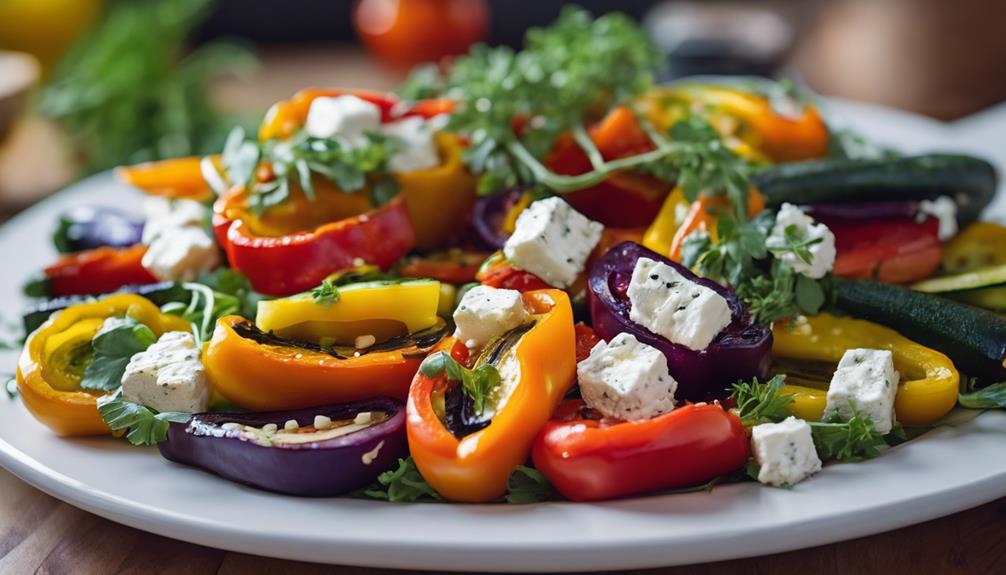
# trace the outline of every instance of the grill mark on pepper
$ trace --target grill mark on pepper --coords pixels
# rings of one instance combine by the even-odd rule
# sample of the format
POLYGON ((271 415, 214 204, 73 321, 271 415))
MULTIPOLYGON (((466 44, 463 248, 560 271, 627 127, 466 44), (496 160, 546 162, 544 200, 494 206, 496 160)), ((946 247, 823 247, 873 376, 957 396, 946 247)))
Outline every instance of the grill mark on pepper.
POLYGON ((395 337, 360 350, 356 350, 351 346, 342 346, 326 347, 318 344, 281 337, 271 332, 264 332, 250 321, 236 323, 231 327, 239 337, 253 341, 261 345, 270 345, 284 347, 292 347, 329 355, 338 359, 348 359, 365 355, 370 353, 402 350, 402 356, 406 358, 424 357, 429 349, 446 337, 453 329, 449 323, 441 319, 434 326, 414 333, 395 337))

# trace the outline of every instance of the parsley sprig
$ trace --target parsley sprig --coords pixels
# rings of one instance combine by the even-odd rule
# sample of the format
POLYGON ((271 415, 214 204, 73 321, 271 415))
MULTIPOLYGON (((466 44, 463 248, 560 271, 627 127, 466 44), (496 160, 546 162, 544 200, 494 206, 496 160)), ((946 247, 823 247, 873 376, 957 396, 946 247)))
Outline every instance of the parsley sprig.
POLYGON ((121 379, 132 356, 145 350, 157 340, 156 336, 149 327, 129 317, 112 317, 105 320, 101 327, 91 341, 93 352, 91 360, 85 367, 80 383, 80 387, 87 390, 110 391, 117 389, 121 386, 121 379))
POLYGON ((191 418, 191 414, 175 412, 158 412, 146 406, 122 400, 121 389, 115 393, 99 398, 97 402, 99 414, 113 431, 128 430, 125 436, 132 445, 154 445, 166 440, 170 422, 186 423, 191 418))
POLYGON ((310 292, 314 302, 321 305, 328 305, 339 301, 340 297, 340 293, 338 287, 332 279, 326 277, 319 286, 311 290, 310 292))
MULTIPOLYGON (((821 460, 856 461, 875 457, 888 445, 883 435, 877 432, 870 418, 860 414, 853 404, 851 417, 844 419, 836 413, 826 422, 809 421, 816 450, 821 460)), ((731 387, 731 396, 737 407, 739 416, 745 426, 779 422, 791 415, 789 407, 793 400, 793 395, 780 393, 785 380, 785 375, 778 375, 762 384, 756 378, 750 382, 738 382, 731 387)))
POLYGON ((439 501, 443 498, 427 483, 420 473, 411 456, 399 460, 399 466, 394 470, 387 471, 378 476, 376 484, 362 491, 362 496, 393 502, 439 501))
POLYGON ((473 401, 473 409, 476 415, 482 415, 485 411, 488 400, 494 389, 500 384, 501 378, 499 373, 493 365, 485 363, 478 366, 473 369, 467 369, 445 352, 437 352, 426 359, 420 367, 421 373, 428 378, 435 378, 444 373, 448 380, 461 383, 463 392, 473 401))
POLYGON ((508 478, 506 500, 510 504, 524 504, 545 501, 555 498, 556 490, 540 471, 528 466, 518 465, 508 478))

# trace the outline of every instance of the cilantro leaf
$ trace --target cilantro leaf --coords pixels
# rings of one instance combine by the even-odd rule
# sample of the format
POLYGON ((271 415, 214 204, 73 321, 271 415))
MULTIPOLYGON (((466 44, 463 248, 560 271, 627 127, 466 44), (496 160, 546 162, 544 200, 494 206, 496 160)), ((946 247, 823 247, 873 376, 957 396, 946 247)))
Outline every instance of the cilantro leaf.
POLYGON ((325 278, 320 286, 311 290, 311 294, 314 302, 320 305, 329 305, 339 301, 340 297, 340 293, 338 287, 333 283, 331 279, 325 278))
POLYGON ((156 337, 149 327, 129 317, 113 317, 105 320, 102 326, 92 340, 93 356, 91 361, 85 368, 80 383, 82 389, 109 391, 115 390, 121 386, 121 379, 126 367, 132 356, 145 350, 156 341, 156 337))
POLYGON ((959 404, 963 407, 971 409, 985 409, 1006 408, 1006 382, 989 385, 990 386, 968 393, 959 395, 958 400, 959 404))
POLYGON ((362 491, 362 496, 394 502, 413 502, 427 500, 437 501, 443 498, 428 484, 419 472, 411 456, 403 459, 399 459, 399 465, 397 469, 385 472, 378 476, 376 484, 362 491))
POLYGON ((815 446, 822 461, 834 460, 843 461, 858 461, 875 457, 887 446, 884 436, 877 432, 870 418, 860 414, 852 404, 852 417, 844 421, 837 412, 826 422, 808 422, 811 428, 815 446))
POLYGON ((757 377, 750 382, 739 381, 731 386, 731 397, 737 407, 741 419, 746 427, 769 422, 778 422, 792 415, 788 406, 793 402, 793 394, 779 394, 785 380, 785 375, 776 375, 765 383, 760 383, 757 377))
POLYGON ((501 380, 498 370, 492 364, 482 364, 471 370, 467 369, 445 352, 438 352, 428 357, 421 365, 420 369, 423 375, 428 378, 434 378, 444 374, 449 381, 459 382, 462 386, 462 390, 473 402, 474 412, 478 415, 483 414, 487 406, 487 401, 492 392, 499 384, 501 380))
POLYGON ((528 466, 518 465, 508 478, 506 500, 510 504, 524 504, 544 501, 554 498, 556 493, 554 488, 540 471, 528 466))
POLYGON ((128 430, 125 437, 132 445, 154 445, 166 440, 170 421, 182 423, 189 421, 191 415, 186 413, 170 412, 158 412, 145 406, 122 400, 121 389, 114 394, 105 396, 98 399, 98 411, 102 418, 113 431, 128 430))

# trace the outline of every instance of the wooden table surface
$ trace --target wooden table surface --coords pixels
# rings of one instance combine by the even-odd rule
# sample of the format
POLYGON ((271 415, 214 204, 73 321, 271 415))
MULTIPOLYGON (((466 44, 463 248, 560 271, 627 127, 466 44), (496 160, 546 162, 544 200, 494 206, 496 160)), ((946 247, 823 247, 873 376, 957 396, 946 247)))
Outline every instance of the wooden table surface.
MULTIPOLYGON (((406 573, 399 571, 306 564, 233 553, 164 538, 110 522, 49 497, 0 469, 0 575, 29 573, 80 574, 155 573, 197 575, 215 573, 241 575, 293 573, 308 575, 316 573, 339 573, 367 575, 406 573)), ((790 553, 698 566, 649 570, 638 573, 684 574, 773 573, 947 573, 980 574, 1006 571, 1006 498, 976 508, 926 523, 870 537, 790 553)), ((381 87, 393 85, 397 80, 370 66, 360 54, 325 47, 311 52, 274 50, 264 55, 264 66, 257 78, 226 83, 220 87, 220 97, 231 109, 256 110, 304 85, 321 83, 381 87), (328 78, 323 82, 306 78, 328 78)), ((11 212, 68 181, 72 173, 49 125, 36 121, 23 123, 5 149, 0 149, 0 192, 0 212, 11 212)))

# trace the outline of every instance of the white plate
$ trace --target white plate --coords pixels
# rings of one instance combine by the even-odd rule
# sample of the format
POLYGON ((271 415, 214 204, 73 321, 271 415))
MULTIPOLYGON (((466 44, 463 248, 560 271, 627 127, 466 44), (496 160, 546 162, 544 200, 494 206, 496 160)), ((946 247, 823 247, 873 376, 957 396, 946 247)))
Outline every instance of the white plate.
MULTIPOLYGON (((938 517, 1006 495, 1006 413, 988 413, 955 428, 942 427, 871 462, 828 466, 821 474, 789 491, 744 484, 722 486, 709 493, 646 497, 598 504, 553 503, 523 506, 489 505, 394 504, 343 499, 302 499, 268 494, 226 482, 202 471, 167 463, 152 449, 136 449, 114 439, 59 439, 35 422, 18 402, 0 399, 0 465, 51 495, 109 519, 169 537, 242 552, 302 560, 383 567, 499 571, 549 571, 636 568, 710 561, 785 551, 871 534, 938 517)), ((54 256, 47 238, 55 215, 67 206, 87 202, 137 208, 138 196, 101 176, 83 182, 26 212, 0 230, 0 255, 7 271, 0 285, 0 314, 15 319, 22 302, 17 290, 23 279, 54 256)), ((953 147, 948 126, 911 116, 861 105, 835 103, 832 111, 871 135, 911 150, 953 147)), ((7 352, 1 359, 12 371, 15 355, 7 352)))

